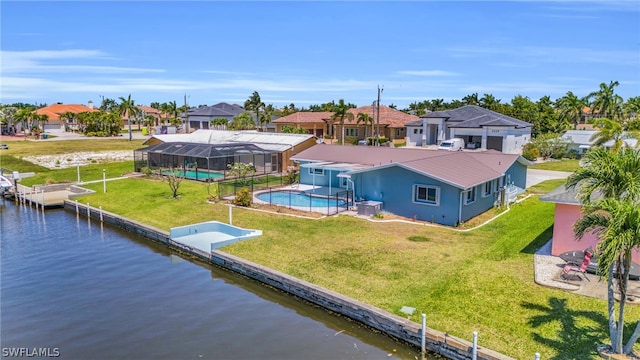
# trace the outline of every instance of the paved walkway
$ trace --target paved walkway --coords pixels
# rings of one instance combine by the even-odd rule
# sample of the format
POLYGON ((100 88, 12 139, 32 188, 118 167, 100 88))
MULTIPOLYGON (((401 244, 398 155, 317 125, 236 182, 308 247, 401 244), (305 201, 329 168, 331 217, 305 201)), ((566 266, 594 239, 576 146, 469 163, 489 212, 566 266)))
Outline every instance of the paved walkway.
POLYGON ((568 177, 573 172, 556 171, 546 170, 533 169, 529 168, 527 171, 527 176, 526 187, 528 188, 544 181, 556 179, 563 179, 568 177))
MULTIPOLYGON (((551 255, 551 240, 538 250, 534 256, 534 262, 535 282, 540 285, 563 290, 586 296, 607 300, 607 279, 593 274, 581 274, 578 276, 572 276, 565 279, 561 277, 562 270, 566 262, 559 257, 551 255)), ((640 304, 640 281, 630 280, 628 288, 628 299, 627 303, 636 304, 640 304)))

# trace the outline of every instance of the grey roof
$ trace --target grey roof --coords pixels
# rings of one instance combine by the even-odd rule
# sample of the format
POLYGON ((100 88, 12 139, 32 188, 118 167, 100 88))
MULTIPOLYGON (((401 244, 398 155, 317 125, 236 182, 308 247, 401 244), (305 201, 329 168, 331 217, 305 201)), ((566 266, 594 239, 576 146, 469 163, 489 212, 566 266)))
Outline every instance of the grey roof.
POLYGON ((401 149, 382 147, 348 146, 330 145, 321 144, 312 147, 292 157, 293 161, 302 161, 346 163, 363 165, 360 169, 351 171, 352 174, 371 171, 392 166, 398 166, 434 178, 463 189, 469 188, 500 177, 517 161, 525 165, 532 165, 529 161, 516 154, 506 154, 493 150, 481 152, 467 152, 461 151, 455 152, 405 148, 401 149))
MULTIPOLYGON (((563 140, 568 141, 577 145, 591 146, 595 141, 591 139, 599 130, 567 130, 561 137, 563 140)), ((628 133, 623 131, 623 144, 632 148, 637 147, 638 139, 627 137, 628 133)), ((606 148, 610 148, 614 146, 615 140, 609 140, 602 145, 606 148)))
MULTIPOLYGON (((554 189, 548 193, 538 199, 541 201, 564 204, 575 205, 582 205, 578 198, 580 183, 577 186, 570 190, 566 188, 564 184, 554 189)), ((600 191, 594 191, 591 195, 591 201, 602 199, 604 197, 600 191)))
MULTIPOLYGON (((456 109, 432 112, 421 116, 421 118, 443 118, 449 123, 449 127, 454 128, 478 128, 486 126, 497 126, 521 128, 531 127, 534 126, 530 123, 505 115, 474 105, 467 105, 456 109)), ((423 123, 421 120, 406 124, 409 126, 419 126, 423 123)))
POLYGON ((211 117, 220 116, 222 117, 235 116, 246 111, 241 107, 237 105, 233 105, 226 103, 222 102, 215 105, 210 106, 206 106, 195 109, 191 109, 187 112, 189 116, 204 116, 211 117))
POLYGON ((565 185, 563 184, 538 199, 541 201, 548 202, 565 204, 574 205, 581 205, 577 198, 577 191, 575 188, 571 190, 567 189, 565 185))

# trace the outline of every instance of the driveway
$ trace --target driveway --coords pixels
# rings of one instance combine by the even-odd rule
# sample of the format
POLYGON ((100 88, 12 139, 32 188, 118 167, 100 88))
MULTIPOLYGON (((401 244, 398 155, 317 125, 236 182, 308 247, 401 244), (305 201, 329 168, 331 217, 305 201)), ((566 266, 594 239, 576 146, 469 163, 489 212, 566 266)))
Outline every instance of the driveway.
POLYGON ((571 172, 557 171, 545 170, 531 169, 527 169, 527 178, 526 187, 528 188, 531 186, 535 185, 544 181, 556 179, 563 179, 567 177, 573 173, 571 172))

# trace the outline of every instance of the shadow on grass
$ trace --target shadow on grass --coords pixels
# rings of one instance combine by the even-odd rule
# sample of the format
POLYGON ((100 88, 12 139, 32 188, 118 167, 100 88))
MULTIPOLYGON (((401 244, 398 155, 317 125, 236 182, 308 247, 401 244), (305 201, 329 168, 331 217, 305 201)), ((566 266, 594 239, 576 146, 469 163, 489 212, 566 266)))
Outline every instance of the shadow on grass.
POLYGON ((553 225, 551 225, 542 232, 534 239, 521 250, 521 253, 533 254, 544 245, 552 238, 553 234, 553 225))
POLYGON ((598 356, 596 346, 607 338, 606 329, 607 320, 601 313, 594 311, 573 310, 567 307, 566 299, 551 297, 548 306, 526 302, 522 302, 522 307, 542 313, 532 316, 528 322, 533 329, 554 327, 558 329, 557 336, 544 336, 547 334, 533 333, 533 339, 539 343, 556 350, 556 354, 548 359, 581 359, 594 358, 598 356))

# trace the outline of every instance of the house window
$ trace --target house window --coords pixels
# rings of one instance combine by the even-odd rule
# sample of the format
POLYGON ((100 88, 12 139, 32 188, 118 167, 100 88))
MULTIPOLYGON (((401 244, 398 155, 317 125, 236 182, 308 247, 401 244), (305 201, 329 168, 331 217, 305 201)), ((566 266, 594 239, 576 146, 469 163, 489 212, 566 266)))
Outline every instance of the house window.
POLYGON ((416 128, 417 129, 413 129, 413 133, 416 134, 418 133, 418 129, 416 128))
POLYGON ((359 129, 357 129, 349 128, 345 130, 346 132, 346 136, 350 136, 357 137, 359 134, 359 129))
POLYGON ((440 196, 440 188, 435 186, 421 185, 414 185, 413 192, 413 202, 421 204, 439 206, 440 196))
POLYGON ((493 182, 487 182, 483 184, 483 197, 486 197, 492 194, 493 182))
POLYGON ((470 204, 476 201, 476 187, 474 187, 467 191, 465 199, 465 204, 470 204))
POLYGON ((401 129, 396 129, 396 137, 400 137, 401 135, 401 129))
POLYGON ((324 169, 322 168, 309 168, 309 174, 311 175, 315 175, 324 176, 324 169))
POLYGON ((499 179, 494 179, 496 180, 493 180, 494 191, 497 192, 499 192, 500 188, 500 183, 499 179))

